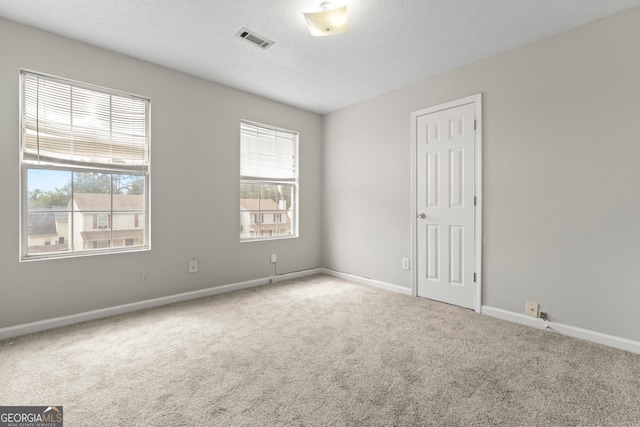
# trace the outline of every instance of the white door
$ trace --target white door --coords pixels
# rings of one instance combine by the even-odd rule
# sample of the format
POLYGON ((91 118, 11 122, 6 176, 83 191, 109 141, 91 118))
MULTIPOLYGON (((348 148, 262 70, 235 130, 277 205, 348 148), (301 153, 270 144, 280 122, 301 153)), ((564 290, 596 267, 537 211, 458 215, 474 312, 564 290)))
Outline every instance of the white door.
POLYGON ((428 298, 468 308, 477 309, 478 288, 475 282, 476 255, 475 251, 476 225, 476 155, 475 104, 473 102, 415 116, 416 172, 416 219, 417 295, 428 298))

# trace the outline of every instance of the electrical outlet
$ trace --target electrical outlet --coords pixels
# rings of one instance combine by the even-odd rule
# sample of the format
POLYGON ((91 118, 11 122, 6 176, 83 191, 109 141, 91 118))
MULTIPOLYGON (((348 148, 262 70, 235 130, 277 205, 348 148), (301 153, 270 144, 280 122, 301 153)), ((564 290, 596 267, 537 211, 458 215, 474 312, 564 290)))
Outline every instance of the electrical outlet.
POLYGON ((277 255, 276 253, 272 253, 270 256, 270 262, 273 264, 277 263, 277 255))
POLYGON ((409 270, 410 268, 410 262, 409 258, 402 258, 402 268, 406 270, 409 270))
POLYGON ((188 271, 191 273, 197 272, 198 270, 198 260, 197 258, 193 258, 189 260, 188 265, 188 271))
POLYGON ((527 315, 534 318, 538 318, 539 316, 539 304, 535 302, 527 301, 526 304, 526 315, 527 315))

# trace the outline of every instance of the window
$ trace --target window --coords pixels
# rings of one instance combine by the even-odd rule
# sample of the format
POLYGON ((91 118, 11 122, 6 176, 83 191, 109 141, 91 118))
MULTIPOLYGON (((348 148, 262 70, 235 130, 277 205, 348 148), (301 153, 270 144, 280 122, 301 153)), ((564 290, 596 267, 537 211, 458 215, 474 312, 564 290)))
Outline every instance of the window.
POLYGON ((21 260, 36 259, 127 250, 149 249, 149 115, 150 103, 148 99, 67 80, 21 70, 21 260))
POLYGON ((298 204, 298 133, 249 122, 242 120, 240 128, 241 155, 240 170, 240 240, 249 240, 272 239, 298 236, 298 204))

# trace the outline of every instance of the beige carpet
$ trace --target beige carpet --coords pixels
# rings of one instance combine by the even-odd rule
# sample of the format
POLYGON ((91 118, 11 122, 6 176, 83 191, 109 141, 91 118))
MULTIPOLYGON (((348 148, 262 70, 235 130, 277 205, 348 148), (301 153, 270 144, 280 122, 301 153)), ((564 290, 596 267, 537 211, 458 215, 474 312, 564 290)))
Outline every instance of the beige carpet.
POLYGON ((325 276, 306 278, 67 327, 0 342, 0 405, 63 405, 66 426, 181 426, 374 425, 378 426, 455 425, 623 426, 640 425, 640 355, 626 352, 502 321, 452 306, 385 291, 325 276))

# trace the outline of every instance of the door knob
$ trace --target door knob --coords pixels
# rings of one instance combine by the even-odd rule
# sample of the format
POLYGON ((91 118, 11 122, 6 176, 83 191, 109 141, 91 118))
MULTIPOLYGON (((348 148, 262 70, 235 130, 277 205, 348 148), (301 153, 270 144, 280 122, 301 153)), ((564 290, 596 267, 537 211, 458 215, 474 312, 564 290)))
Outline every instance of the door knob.
POLYGON ((424 219, 426 218, 426 214, 424 213, 420 213, 419 215, 418 213, 418 218, 420 219, 424 219))

